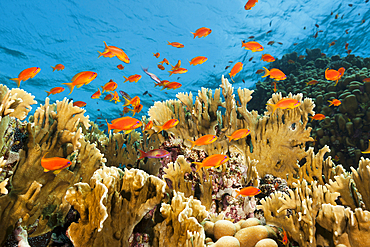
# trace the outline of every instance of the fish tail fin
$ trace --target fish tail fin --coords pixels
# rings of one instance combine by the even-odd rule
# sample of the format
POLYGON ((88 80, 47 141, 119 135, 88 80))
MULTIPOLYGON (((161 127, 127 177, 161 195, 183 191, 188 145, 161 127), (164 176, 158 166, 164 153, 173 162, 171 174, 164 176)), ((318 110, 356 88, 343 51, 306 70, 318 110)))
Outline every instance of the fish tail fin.
POLYGON ((197 167, 196 172, 200 172, 199 171, 203 166, 204 165, 200 162, 191 162, 194 163, 197 167))
POLYGON ((52 93, 50 92, 45 90, 46 94, 47 92, 47 97, 52 93))
POLYGON ((329 104, 330 102, 329 107, 334 104, 333 103, 333 102, 328 100, 329 104))
POLYGON ((192 141, 188 139, 189 142, 191 142, 191 146, 190 149, 192 149, 195 145, 195 141, 192 141))
POLYGON ((102 52, 98 51, 99 54, 98 58, 102 56, 102 52))
POLYGON ((137 159, 140 159, 145 158, 146 157, 146 153, 143 151, 139 149, 137 150, 139 151, 141 156, 137 159))
POLYGON ((125 79, 124 83, 128 81, 129 79, 125 76, 123 76, 125 79))
POLYGON ((277 108, 275 104, 271 104, 267 103, 266 105, 268 105, 272 107, 272 111, 271 116, 272 116, 277 108))
POLYGON ((70 94, 69 92, 70 95, 73 91, 74 87, 73 83, 63 83, 61 84, 67 85, 70 90, 70 94))
POLYGON ((155 126, 158 128, 157 133, 162 131, 163 129, 163 125, 161 126, 155 126))
POLYGON ((269 74, 269 70, 267 68, 263 67, 264 71, 265 69, 265 74, 261 77, 263 78, 268 76, 269 74))
POLYGON ((235 192, 238 194, 234 197, 239 197, 237 196, 241 195, 240 190, 239 191, 235 190, 235 192))
POLYGON ((234 82, 233 78, 232 77, 231 73, 229 73, 230 79, 234 82))
POLYGON ((309 121, 313 121, 313 117, 311 116, 308 117, 312 120, 309 121))
POLYGON ((233 140, 232 136, 227 136, 226 134, 226 136, 229 140, 227 141, 231 142, 233 140))
POLYGON ((20 86, 20 82, 22 81, 18 78, 11 78, 10 80, 16 81, 18 86, 19 88, 20 86))
POLYGON ((194 35, 193 39, 195 39, 196 35, 196 34, 192 32, 190 33, 194 35))
POLYGON ((171 76, 173 73, 173 71, 167 71, 169 72, 169 76, 171 76))
POLYGON ((167 41, 169 43, 166 45, 171 45, 171 42, 167 41))
POLYGON ((52 66, 51 67, 53 68, 53 72, 54 72, 56 68, 52 66))

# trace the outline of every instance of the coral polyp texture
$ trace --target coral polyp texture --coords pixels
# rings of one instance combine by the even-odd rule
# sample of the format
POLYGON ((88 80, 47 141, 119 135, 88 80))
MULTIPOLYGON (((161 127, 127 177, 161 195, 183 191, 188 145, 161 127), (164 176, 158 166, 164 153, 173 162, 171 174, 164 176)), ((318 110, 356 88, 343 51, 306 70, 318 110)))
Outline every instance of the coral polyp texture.
POLYGON ((316 141, 311 136, 312 129, 309 125, 309 115, 315 115, 315 102, 300 93, 278 93, 272 94, 262 115, 248 108, 254 91, 239 87, 235 96, 233 86, 222 76, 220 87, 213 90, 202 87, 194 101, 192 93, 178 93, 176 99, 155 103, 149 110, 149 116, 140 119, 145 123, 141 130, 124 133, 105 133, 85 115, 85 110, 76 106, 68 99, 51 104, 48 98, 25 122, 31 104, 35 103, 31 95, 22 90, 10 90, 1 85, 0 163, 0 244, 15 240, 25 242, 27 233, 29 238, 49 236, 49 243, 58 241, 54 231, 58 225, 67 230, 66 235, 74 246, 184 246, 188 247, 209 246, 330 246, 370 246, 370 212, 370 160, 361 158, 357 168, 346 169, 328 154, 333 152, 327 144, 316 151, 308 145, 316 141), (43 170, 42 163, 44 156, 67 159, 71 164, 59 172, 43 170), (228 160, 220 165, 209 164, 199 170, 195 168, 209 157, 217 154, 228 160), (288 98, 300 103, 297 107, 272 110, 271 105, 288 98), (192 142, 205 135, 215 135, 217 140, 209 144, 192 146, 192 142), (146 152, 155 151, 165 153, 163 157, 146 157, 139 159, 139 150, 146 152), (249 130, 248 135, 236 140, 226 137, 241 129, 249 130), (160 126, 172 119, 177 119, 179 124, 163 130, 160 126), (153 120, 154 128, 144 131, 144 125, 153 120), (240 192, 244 188, 257 193, 240 192))

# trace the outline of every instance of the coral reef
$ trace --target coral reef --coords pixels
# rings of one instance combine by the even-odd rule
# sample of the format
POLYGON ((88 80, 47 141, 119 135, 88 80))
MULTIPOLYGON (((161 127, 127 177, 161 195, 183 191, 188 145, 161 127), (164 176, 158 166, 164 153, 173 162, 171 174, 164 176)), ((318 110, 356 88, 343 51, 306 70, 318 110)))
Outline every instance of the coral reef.
POLYGON ((204 246, 204 242, 205 236, 203 227, 198 223, 203 221, 207 216, 208 214, 204 206, 199 202, 201 201, 195 199, 191 196, 190 198, 185 197, 183 193, 174 191, 174 195, 171 201, 171 204, 162 203, 160 211, 165 220, 161 223, 159 223, 154 227, 155 235, 153 246, 162 246, 175 247, 190 246, 197 247, 204 246), (192 244, 188 243, 192 241, 192 244))
POLYGON ((129 246, 129 238, 135 226, 137 225, 147 212, 159 204, 164 195, 165 187, 165 183, 161 180, 142 171, 137 169, 126 170, 123 173, 120 169, 113 167, 103 167, 95 172, 90 181, 90 184, 84 183, 77 183, 67 191, 65 199, 80 212, 81 217, 78 223, 72 223, 68 230, 68 234, 74 245, 75 246, 102 246, 108 243, 117 246, 129 246))

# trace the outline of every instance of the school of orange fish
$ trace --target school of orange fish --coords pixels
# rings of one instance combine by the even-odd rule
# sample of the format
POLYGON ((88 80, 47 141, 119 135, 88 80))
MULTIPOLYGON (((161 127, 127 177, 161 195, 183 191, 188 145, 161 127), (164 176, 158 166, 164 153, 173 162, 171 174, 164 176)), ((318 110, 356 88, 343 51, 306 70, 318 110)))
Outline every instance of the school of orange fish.
MULTIPOLYGON (((125 116, 115 119, 110 123, 106 120, 108 130, 108 134, 112 129, 115 133, 123 131, 127 134, 143 125, 142 121, 132 117, 125 116)), ((67 159, 57 157, 45 158, 46 154, 41 158, 41 164, 45 172, 52 171, 56 174, 71 165, 71 162, 67 159)), ((67 86, 70 90, 70 95, 75 87, 79 88, 90 83, 97 77, 97 73, 90 71, 83 71, 72 77, 71 82, 62 84, 67 86)), ((116 103, 121 101, 117 91, 117 83, 111 80, 95 92, 91 97, 93 99, 99 99, 103 93, 108 93, 103 99, 113 101, 116 103)), ((203 168, 218 167, 227 162, 230 158, 226 155, 220 154, 216 154, 208 157, 201 162, 193 162, 197 167, 196 172, 203 168)), ((130 63, 130 59, 122 49, 115 46, 109 45, 104 42, 105 48, 103 52, 98 51, 100 57, 112 58, 116 57, 121 61, 127 64, 130 63)), ((121 96, 126 101, 123 105, 123 115, 132 110, 132 116, 141 111, 143 107, 138 96, 131 98, 127 93, 120 91, 121 96)), ((274 92, 277 92, 276 83, 280 81, 284 81, 287 77, 282 71, 276 68, 268 69, 264 67, 256 71, 256 74, 264 73, 261 78, 269 77, 273 80, 274 92)), ((301 102, 292 98, 283 98, 275 104, 267 104, 272 110, 271 116, 278 109, 293 109, 300 106, 301 102)), ((176 89, 182 86, 180 83, 167 80, 160 80, 155 74, 148 72, 148 69, 143 68, 143 70, 154 82, 154 87, 162 87, 162 90, 167 89, 176 89)), ((24 82, 36 76, 42 70, 38 67, 32 67, 24 70, 17 77, 10 79, 17 82, 18 88, 23 81, 24 82)), ((164 64, 171 67, 168 75, 188 73, 188 69, 181 67, 181 59, 173 67, 165 57, 157 65, 158 69, 165 70, 164 64)), ((145 124, 144 132, 155 128, 155 134, 174 127, 180 122, 176 119, 171 119, 160 126, 153 126, 152 120, 145 124)), ((343 67, 337 70, 327 68, 325 71, 325 79, 329 81, 334 81, 336 85, 346 71, 343 67)), ((149 158, 163 158, 169 155, 168 151, 161 149, 155 149, 147 152, 139 150, 141 155, 138 159, 149 158)), ((216 141, 218 137, 214 135, 209 134, 200 137, 194 141, 188 140, 191 144, 190 150, 195 146, 207 145, 216 141)), ((255 40, 247 42, 242 40, 241 47, 253 52, 261 52, 265 48, 255 40)), ((250 134, 250 130, 246 129, 240 129, 227 136, 229 142, 244 138, 250 134)), ((237 196, 253 196, 262 192, 257 188, 249 186, 237 192, 237 196)), ((192 32, 194 40, 197 36, 199 38, 206 37, 212 32, 210 28, 202 27, 192 32)), ((230 79, 234 82, 234 78, 243 68, 243 62, 236 62, 232 68, 229 74, 230 79)), ((207 57, 203 56, 198 56, 191 59, 189 63, 194 66, 202 64, 207 61, 207 57)), ((124 82, 137 82, 143 77, 138 74, 128 76, 124 76, 124 82)), ((53 87, 50 91, 46 91, 47 95, 62 93, 66 89, 62 87, 53 87)), ((275 61, 274 55, 266 54, 262 54, 261 60, 270 63, 275 61)), ((244 6, 245 10, 251 10, 259 0, 250 0, 244 6)), ((311 120, 321 121, 326 117, 322 114, 315 114, 314 116, 310 116, 311 120)), ((170 46, 177 48, 184 48, 184 44, 177 42, 171 42, 167 41, 170 46)), ((329 106, 339 106, 341 101, 336 99, 329 101, 329 106)), ((61 64, 57 64, 51 69, 60 71, 66 68, 61 64)), ((80 107, 86 106, 86 103, 82 101, 76 101, 72 105, 80 107)), ((312 80, 306 83, 306 86, 313 86, 317 84, 318 80, 312 80)), ((348 48, 349 44, 347 42, 344 47, 349 55, 352 51, 348 48)), ((286 234, 284 230, 283 244, 286 244, 287 240, 286 234)), ((152 53, 156 58, 160 58, 160 52, 152 53)), ((117 68, 122 71, 125 67, 120 63, 117 68)), ((318 30, 314 35, 315 39, 322 30, 318 30)), ((336 41, 329 42, 329 47, 335 45, 336 41)), ((369 148, 362 153, 370 153, 370 140, 369 148)), ((266 44, 273 45, 276 41, 271 41, 266 44)), ((364 82, 370 81, 370 78, 365 78, 364 82)), ((306 57, 302 55, 298 59, 303 59, 306 57)), ((289 59, 288 63, 295 63, 289 59)), ((250 36, 249 39, 254 39, 254 36, 250 36)), ((334 17, 338 19, 338 14, 334 17)), ((224 69, 229 69, 229 65, 224 69)), ((318 24, 314 25, 319 28, 318 24)), ((252 56, 249 61, 253 60, 252 56)), ((344 31, 348 33, 348 29, 344 31)))

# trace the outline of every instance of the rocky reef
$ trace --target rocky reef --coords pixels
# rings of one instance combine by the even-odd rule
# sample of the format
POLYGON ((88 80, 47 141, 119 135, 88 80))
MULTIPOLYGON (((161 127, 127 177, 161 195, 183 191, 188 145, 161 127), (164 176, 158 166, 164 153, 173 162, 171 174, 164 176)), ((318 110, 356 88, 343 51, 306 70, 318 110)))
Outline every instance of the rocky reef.
MULTIPOLYGON (((238 247, 283 246, 368 246, 370 238, 370 159, 360 158, 357 168, 348 169, 333 162, 331 154, 339 152, 335 145, 333 149, 313 137, 319 135, 318 128, 308 118, 318 110, 317 97, 310 98, 309 92, 291 88, 265 97, 265 103, 276 103, 286 95, 303 103, 297 108, 274 111, 268 106, 264 114, 260 114, 255 110, 248 110, 254 92, 245 88, 237 88, 237 97, 228 79, 222 78, 220 87, 214 91, 202 87, 195 99, 191 93, 179 93, 175 99, 155 103, 149 110, 147 118, 143 117, 142 122, 153 121, 156 127, 171 119, 178 119, 179 123, 174 127, 161 132, 155 127, 147 131, 133 131, 129 134, 111 133, 107 136, 85 116, 85 109, 73 106, 72 101, 65 99, 50 105, 48 98, 28 120, 24 120, 35 102, 32 95, 2 86, 1 103, 2 158, 0 164, 0 230, 0 241, 2 245, 11 246, 18 243, 24 246, 38 240, 38 246, 103 246, 107 245, 122 246, 234 246, 238 247), (45 172, 41 166, 41 159, 45 153, 70 160, 72 165, 58 173, 45 172), (202 168, 197 173, 193 162, 200 162, 214 154, 227 155, 231 160, 216 168, 202 168), (138 149, 146 151, 153 149, 165 149, 170 155, 162 159, 150 158, 138 159, 138 149), (191 141, 207 134, 217 135, 217 140, 210 144, 191 148, 191 141), (236 191, 247 186, 260 187, 261 193, 255 196, 247 197, 236 196, 236 191), (250 133, 246 138, 230 141, 225 137, 242 128, 249 129, 250 133), (241 102, 237 106, 236 98, 241 102)), ((337 87, 346 87, 343 81, 350 76, 349 68, 337 87)), ((256 86, 261 94, 263 83, 256 86)), ((330 131, 335 123, 330 120, 331 127, 324 129, 330 131)), ((345 112, 335 114, 350 114, 348 106, 345 112)), ((323 100, 338 96, 323 96, 323 100)), ((293 81, 292 74, 287 81, 293 81)), ((352 114, 358 114, 357 107, 352 114)))

